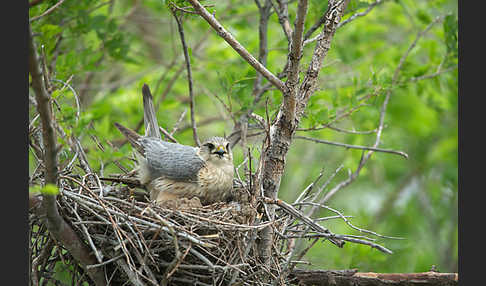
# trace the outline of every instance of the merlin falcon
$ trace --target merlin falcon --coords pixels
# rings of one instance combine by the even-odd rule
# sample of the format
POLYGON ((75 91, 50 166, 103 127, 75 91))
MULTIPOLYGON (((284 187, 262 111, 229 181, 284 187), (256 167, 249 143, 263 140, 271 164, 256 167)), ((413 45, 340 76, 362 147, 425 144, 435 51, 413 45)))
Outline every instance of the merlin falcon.
POLYGON ((138 162, 138 178, 140 182, 150 193, 150 199, 159 204, 172 200, 182 198, 191 199, 197 197, 203 205, 211 204, 217 202, 226 201, 230 196, 233 184, 234 172, 233 157, 230 144, 227 139, 220 137, 212 137, 204 141, 200 147, 195 147, 163 141, 159 131, 151 94, 148 87, 145 83, 142 89, 144 110, 145 137, 118 123, 114 124, 126 138, 134 149, 138 162))

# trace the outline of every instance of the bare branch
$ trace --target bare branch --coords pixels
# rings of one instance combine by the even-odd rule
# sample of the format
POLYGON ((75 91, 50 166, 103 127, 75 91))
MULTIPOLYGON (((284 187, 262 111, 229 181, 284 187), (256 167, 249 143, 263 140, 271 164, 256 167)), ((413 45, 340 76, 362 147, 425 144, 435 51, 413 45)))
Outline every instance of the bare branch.
POLYGON ((323 14, 314 25, 310 28, 309 29, 304 36, 304 41, 307 41, 314 32, 320 27, 323 25, 326 19, 326 15, 324 12, 323 14))
POLYGON ((299 89, 298 104, 297 109, 299 119, 300 118, 306 107, 308 100, 315 90, 317 80, 323 61, 326 56, 328 51, 330 48, 332 39, 349 0, 343 0, 337 1, 329 1, 328 8, 326 12, 326 20, 323 29, 319 35, 320 38, 318 39, 314 50, 313 55, 305 76, 299 89))
POLYGON ((205 19, 218 34, 221 37, 244 59, 253 67, 280 90, 283 91, 286 89, 284 84, 281 80, 268 70, 243 47, 216 19, 213 15, 208 12, 197 0, 188 0, 199 14, 205 19))
POLYGON ((202 145, 197 134, 197 130, 194 111, 195 109, 195 102, 193 90, 193 84, 192 73, 189 54, 188 55, 188 50, 184 34, 184 30, 181 18, 177 16, 175 10, 172 10, 172 13, 177 23, 179 33, 185 59, 187 72, 189 92, 190 102, 190 115, 194 141, 197 146, 202 145))
POLYGON ((458 66, 456 65, 444 69, 440 69, 434 73, 430 74, 428 74, 416 77, 413 77, 409 79, 399 83, 397 85, 401 86, 406 84, 410 82, 416 82, 422 80, 433 78, 438 76, 444 73, 451 71, 456 70, 458 66))
POLYGON ((283 107, 284 116, 291 120, 295 117, 296 103, 297 89, 295 88, 299 82, 299 65, 302 54, 303 47, 302 43, 303 39, 303 33, 305 20, 308 8, 308 4, 307 0, 301 0, 298 2, 297 15, 294 23, 294 27, 288 60, 289 66, 287 76, 287 80, 285 84, 289 92, 284 92, 283 107))
MULTIPOLYGON (((29 24, 29 73, 31 74, 33 90, 34 88, 37 104, 37 109, 41 118, 44 149, 45 156, 43 161, 46 169, 45 180, 46 184, 52 184, 56 185, 58 177, 56 141, 52 120, 53 113, 50 101, 50 97, 45 88, 38 58, 36 46, 32 38, 32 32, 29 24)), ((96 264, 96 260, 91 255, 88 248, 79 238, 70 226, 64 220, 58 212, 55 195, 43 194, 42 205, 46 213, 48 229, 56 239, 60 241, 85 270, 96 285, 106 285, 103 269, 86 269, 86 265, 96 264)))
POLYGON ((29 20, 30 23, 35 21, 51 13, 65 1, 66 0, 59 0, 58 3, 57 3, 45 11, 45 12, 38 16, 34 17, 30 19, 29 20))
POLYGON ((331 211, 337 214, 347 225, 356 230, 360 232, 366 233, 374 235, 378 237, 392 239, 403 239, 405 238, 397 237, 387 236, 379 234, 375 232, 357 227, 350 223, 348 219, 340 212, 337 210, 328 206, 319 203, 307 202, 298 202, 300 203, 295 203, 293 204, 294 206, 299 205, 308 205, 317 206, 331 211))
MULTIPOLYGON (((280 107, 277 117, 270 128, 269 144, 262 149, 261 163, 262 167, 257 174, 258 180, 262 184, 257 189, 261 189, 264 196, 271 199, 277 199, 277 195, 284 170, 286 156, 292 141, 292 137, 309 99, 315 88, 322 63, 330 47, 331 40, 348 1, 337 1, 329 4, 329 8, 326 14, 326 23, 325 28, 322 33, 324 36, 317 44, 312 57, 308 70, 300 87, 294 86, 294 89, 300 89, 297 93, 293 90, 284 92, 284 102, 280 107), (285 94, 288 93, 296 94, 295 98, 285 94), (294 110, 286 110, 293 107, 294 110)), ((260 234, 262 238, 260 241, 259 248, 260 255, 264 261, 268 258, 271 251, 273 232, 272 228, 266 228, 260 234)), ((302 32, 294 32, 295 43, 301 43, 302 39, 302 32)), ((273 220, 274 210, 274 206, 269 206, 269 215, 268 220, 273 220)), ((305 3, 300 2, 300 12, 307 9, 305 3)), ((301 22, 296 20, 296 24, 301 22)))
POLYGON ((366 102, 363 102, 357 106, 353 107, 347 111, 334 117, 334 118, 327 123, 322 125, 322 126, 317 127, 305 128, 298 128, 295 130, 300 131, 315 131, 324 129, 329 127, 340 120, 345 118, 349 116, 358 110, 362 107, 369 105, 366 101, 367 100, 372 97, 377 95, 375 94, 368 94, 363 100, 366 102))
POLYGON ((177 132, 178 129, 180 124, 184 118, 187 112, 187 109, 185 109, 181 114, 178 120, 174 125, 172 130, 169 134, 172 136, 175 132, 177 132))
POLYGON ((365 16, 366 15, 374 8, 378 5, 383 3, 386 0, 376 0, 375 2, 371 3, 365 11, 354 14, 345 20, 339 23, 337 28, 339 28, 345 25, 359 17, 365 16))
POLYGON ((398 151, 394 150, 380 148, 365 146, 353 145, 342 143, 335 142, 319 139, 303 136, 296 136, 293 138, 300 139, 301 139, 315 142, 325 144, 337 146, 344 147, 348 149, 353 149, 370 150, 387 153, 396 154, 408 159, 408 154, 402 151, 398 151))
POLYGON ((298 218, 303 222, 308 225, 314 230, 320 233, 330 234, 329 235, 329 241, 341 248, 344 244, 343 242, 336 239, 333 239, 333 235, 329 230, 314 222, 313 220, 306 216, 302 214, 292 206, 285 202, 279 199, 276 199, 264 198, 265 203, 268 204, 274 204, 284 209, 293 216, 298 218))
MULTIPOLYGON (((387 107, 391 94, 393 87, 397 84, 398 80, 398 76, 401 69, 404 63, 410 52, 416 45, 418 41, 426 32, 430 30, 432 26, 444 18, 444 16, 439 16, 432 22, 422 31, 418 33, 415 39, 401 58, 397 67, 395 70, 391 85, 387 91, 382 106, 380 110, 380 115, 375 142, 372 147, 376 149, 380 142, 381 136, 384 126, 384 120, 387 107)), ((348 178, 337 185, 331 190, 327 193, 325 197, 321 200, 321 203, 325 203, 341 189, 345 187, 355 180, 358 176, 360 172, 375 150, 370 150, 366 153, 367 154, 363 153, 361 159, 357 168, 348 178)))
POLYGON ((284 33, 289 43, 291 42, 292 30, 292 29, 289 22, 288 7, 288 1, 276 0, 277 4, 276 6, 273 1, 275 0, 272 0, 272 4, 277 14, 279 21, 279 22, 282 27, 284 33))
POLYGON ((445 285, 458 285, 458 273, 440 273, 431 271, 419 273, 385 273, 359 272, 355 269, 347 270, 306 270, 296 269, 290 274, 290 278, 293 279, 295 284, 302 285, 340 285, 344 286, 365 285, 382 285, 380 286, 405 285, 413 286, 424 285, 436 286, 445 285))
POLYGON ((374 130, 359 131, 352 129, 354 130, 348 130, 334 126, 330 125, 328 125, 327 128, 328 128, 335 131, 344 133, 353 134, 360 134, 358 135, 369 134, 376 133, 376 129, 374 130))

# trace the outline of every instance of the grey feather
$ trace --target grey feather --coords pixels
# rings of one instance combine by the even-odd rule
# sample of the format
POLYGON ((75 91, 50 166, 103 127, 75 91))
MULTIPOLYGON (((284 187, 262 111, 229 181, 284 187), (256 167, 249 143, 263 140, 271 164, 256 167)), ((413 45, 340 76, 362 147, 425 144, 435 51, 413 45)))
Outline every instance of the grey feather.
POLYGON ((151 137, 155 137, 161 139, 161 137, 153 103, 153 97, 147 84, 144 84, 142 88, 144 113, 144 119, 145 131, 146 129, 145 135, 151 137))
POLYGON ((146 158, 150 179, 154 179, 158 177, 163 177, 180 181, 190 181, 197 182, 197 176, 199 171, 205 164, 201 157, 197 153, 197 148, 180 144, 167 142, 151 137, 142 137, 138 140, 144 149, 144 157, 146 158))

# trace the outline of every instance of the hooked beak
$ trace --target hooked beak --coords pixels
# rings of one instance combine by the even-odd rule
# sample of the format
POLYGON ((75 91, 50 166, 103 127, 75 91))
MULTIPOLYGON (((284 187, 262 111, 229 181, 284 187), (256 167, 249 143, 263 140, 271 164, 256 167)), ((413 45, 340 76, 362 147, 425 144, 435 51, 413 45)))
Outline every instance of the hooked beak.
POLYGON ((215 152, 213 152, 221 157, 226 153, 226 151, 225 147, 220 145, 220 146, 217 147, 215 152))

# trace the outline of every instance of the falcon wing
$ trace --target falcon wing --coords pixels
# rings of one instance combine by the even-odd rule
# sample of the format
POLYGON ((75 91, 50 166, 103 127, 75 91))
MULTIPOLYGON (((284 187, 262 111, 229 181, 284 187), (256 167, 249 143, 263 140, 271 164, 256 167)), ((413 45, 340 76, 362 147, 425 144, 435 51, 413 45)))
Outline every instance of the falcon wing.
POLYGON ((153 137, 141 137, 138 141, 143 146, 144 152, 144 156, 147 161, 147 165, 150 177, 152 180, 160 176, 180 181, 197 181, 197 175, 199 171, 205 164, 202 158, 196 153, 198 149, 193 147, 174 143, 166 142, 153 137))

